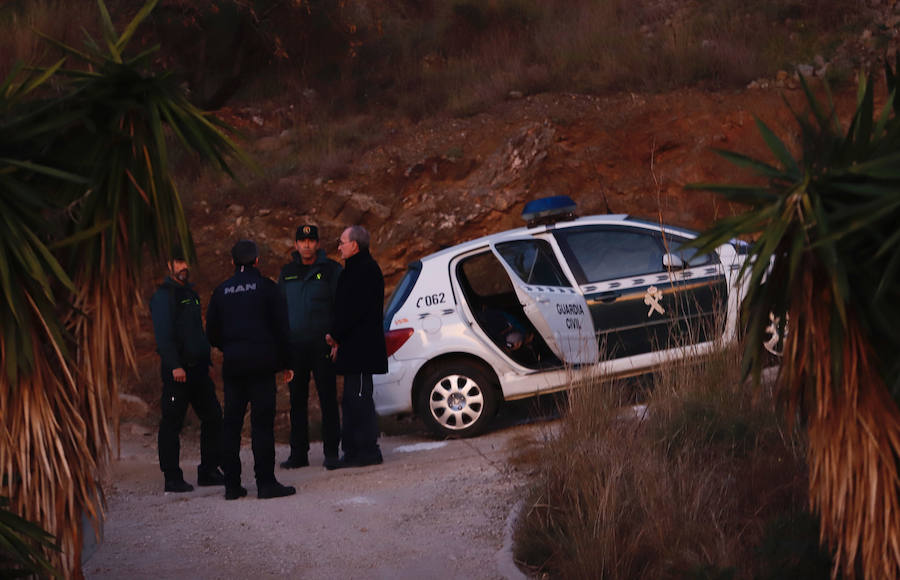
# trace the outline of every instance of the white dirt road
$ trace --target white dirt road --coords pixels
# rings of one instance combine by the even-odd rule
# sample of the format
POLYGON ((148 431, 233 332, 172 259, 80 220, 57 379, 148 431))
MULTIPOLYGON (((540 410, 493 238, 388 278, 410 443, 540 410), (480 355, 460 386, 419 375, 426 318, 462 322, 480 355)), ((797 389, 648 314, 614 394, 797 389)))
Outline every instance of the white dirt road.
MULTIPOLYGON (((511 445, 543 428, 539 425, 522 425, 499 430, 476 439, 437 441, 411 435, 381 438, 385 461, 383 465, 333 471, 323 469, 321 444, 312 443, 310 467, 288 471, 275 467, 280 482, 297 487, 296 496, 266 500, 257 499, 252 477, 252 457, 247 440, 242 447, 244 482, 250 493, 246 498, 225 502, 222 487, 197 488, 186 494, 164 493, 156 456, 155 430, 124 424, 121 458, 114 462, 107 490, 108 509, 103 542, 82 565, 87 579, 227 578, 370 579, 496 579, 525 577, 514 564, 511 552, 511 516, 520 497, 525 477, 506 463, 511 445)), ((195 432, 183 434, 182 464, 187 481, 194 483, 198 452, 195 432)), ((287 457, 286 446, 278 446, 277 459, 287 457)))

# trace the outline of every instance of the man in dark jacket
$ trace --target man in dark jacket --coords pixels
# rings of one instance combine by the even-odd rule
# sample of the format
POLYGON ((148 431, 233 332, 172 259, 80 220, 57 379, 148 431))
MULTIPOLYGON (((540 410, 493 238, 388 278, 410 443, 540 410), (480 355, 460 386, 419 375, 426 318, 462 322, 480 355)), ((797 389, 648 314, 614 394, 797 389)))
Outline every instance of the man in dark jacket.
POLYGON ((325 339, 331 346, 337 372, 345 377, 342 402, 343 418, 342 445, 345 454, 340 464, 333 467, 362 466, 383 463, 382 454, 377 441, 378 429, 373 397, 373 374, 385 374, 388 367, 383 325, 384 281, 381 270, 369 252, 369 233, 361 226, 351 226, 342 233, 338 248, 345 261, 345 268, 338 281, 335 297, 335 320, 330 334, 325 339))
POLYGON ((333 302, 338 278, 342 269, 338 263, 328 258, 320 248, 318 230, 315 225, 302 225, 297 228, 291 262, 282 267, 278 284, 286 298, 290 325, 292 358, 294 377, 290 384, 291 453, 288 459, 280 464, 282 468, 291 469, 309 465, 308 401, 310 373, 314 378, 322 415, 322 440, 326 467, 339 461, 340 423, 336 387, 336 377, 325 335, 330 330, 333 319, 333 302))
POLYGON ((159 463, 165 479, 164 488, 165 492, 190 492, 194 487, 185 481, 180 466, 180 434, 188 406, 191 405, 201 422, 201 456, 197 481, 200 486, 223 485, 224 479, 219 467, 221 460, 222 412, 210 374, 210 345, 204 332, 199 298, 189 281, 189 266, 181 249, 176 247, 168 264, 169 274, 151 298, 150 307, 158 352, 160 356, 162 381, 161 414, 158 436, 159 463))
MULTIPOLYGON (((231 250, 236 273, 214 290, 207 314, 207 332, 211 344, 224 352, 223 375, 225 401, 224 426, 224 469, 227 501, 246 496, 247 491, 241 484, 240 443, 244 417, 248 404, 251 408, 251 437, 258 496, 261 500, 295 494, 295 488, 277 483, 274 474, 275 453, 274 436, 274 421, 276 406, 276 372, 290 368, 288 341, 289 336, 285 301, 275 282, 261 275, 255 266, 258 262, 258 251, 255 242, 242 239, 231 250)), ((286 381, 293 379, 293 371, 287 370, 286 381)))

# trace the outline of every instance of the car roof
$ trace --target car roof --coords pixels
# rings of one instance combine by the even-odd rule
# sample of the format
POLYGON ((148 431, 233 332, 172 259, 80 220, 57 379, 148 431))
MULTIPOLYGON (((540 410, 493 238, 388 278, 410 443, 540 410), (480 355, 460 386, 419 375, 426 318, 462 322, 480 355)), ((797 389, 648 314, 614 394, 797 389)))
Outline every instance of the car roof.
POLYGON ((469 251, 486 245, 490 242, 495 242, 552 231, 556 229, 578 225, 620 224, 624 222, 635 223, 650 223, 631 218, 626 214, 605 214, 579 217, 575 219, 562 221, 551 224, 539 225, 532 227, 522 227, 486 235, 475 239, 459 243, 439 251, 420 258, 421 261, 437 260, 469 251))
POLYGON ((454 245, 422 257, 417 261, 426 262, 435 260, 448 259, 460 254, 485 246, 490 242, 498 242, 570 227, 584 225, 609 225, 624 224, 635 225, 652 229, 694 237, 697 233, 689 229, 633 217, 626 214, 599 214, 579 217, 571 220, 565 220, 549 224, 544 224, 531 227, 522 227, 490 234, 454 245))

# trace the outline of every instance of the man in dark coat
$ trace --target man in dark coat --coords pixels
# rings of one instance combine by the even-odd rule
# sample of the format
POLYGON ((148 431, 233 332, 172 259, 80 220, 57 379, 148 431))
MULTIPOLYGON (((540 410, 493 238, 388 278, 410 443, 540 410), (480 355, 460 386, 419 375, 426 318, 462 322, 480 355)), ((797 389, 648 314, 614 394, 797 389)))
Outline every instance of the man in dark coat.
POLYGON ((381 270, 369 252, 369 234, 362 226, 350 226, 342 233, 338 248, 345 261, 345 267, 338 281, 335 297, 335 318, 332 330, 325 338, 331 346, 337 372, 345 377, 342 404, 343 418, 342 443, 344 455, 337 467, 363 466, 383 463, 382 453, 377 442, 378 428, 373 396, 373 374, 385 374, 388 367, 383 325, 384 281, 381 270))
POLYGON ((308 465, 309 436, 308 417, 309 378, 312 373, 318 395, 322 418, 322 435, 325 467, 338 462, 340 435, 340 422, 336 386, 336 375, 325 336, 332 326, 334 297, 338 279, 342 269, 338 263, 328 258, 320 247, 318 229, 315 225, 300 225, 295 234, 295 250, 292 254, 292 261, 282 267, 278 283, 287 301, 294 377, 290 384, 291 424, 290 446, 291 450, 289 458, 280 464, 282 468, 291 469, 308 465))
MULTIPOLYGON (((223 375, 225 401, 224 424, 224 470, 227 501, 246 496, 247 491, 241 484, 240 444, 244 417, 248 404, 251 408, 251 437, 258 496, 261 500, 295 494, 295 487, 281 485, 274 477, 275 450, 274 439, 274 420, 276 408, 276 372, 290 368, 288 321, 285 301, 276 284, 257 271, 258 255, 256 244, 248 240, 241 240, 231 250, 236 273, 214 290, 207 314, 207 332, 211 344, 224 352, 223 375)), ((286 381, 293 379, 293 371, 287 370, 286 381)))
POLYGON ((161 414, 158 436, 159 463, 165 479, 164 488, 165 492, 190 492, 194 487, 185 481, 180 466, 180 434, 188 406, 191 405, 201 422, 201 460, 198 469, 198 486, 223 485, 224 479, 219 467, 221 459, 222 412, 210 373, 210 345, 203 330, 202 313, 199 297, 189 282, 189 267, 181 248, 175 248, 167 265, 169 274, 151 298, 150 307, 158 352, 160 356, 162 381, 161 414))

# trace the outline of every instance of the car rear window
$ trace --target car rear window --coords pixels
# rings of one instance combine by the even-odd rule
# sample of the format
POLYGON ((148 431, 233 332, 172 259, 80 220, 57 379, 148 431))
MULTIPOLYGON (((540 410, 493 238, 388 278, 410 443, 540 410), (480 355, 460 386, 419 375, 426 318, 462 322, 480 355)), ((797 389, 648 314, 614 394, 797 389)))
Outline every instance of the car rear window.
POLYGON ((384 328, 385 332, 389 330, 393 317, 404 303, 410 294, 422 270, 422 265, 420 261, 416 261, 408 265, 408 269, 403 278, 396 287, 387 304, 384 317, 384 328))

